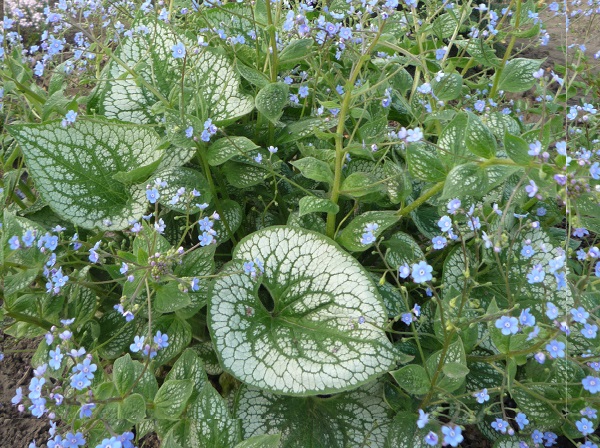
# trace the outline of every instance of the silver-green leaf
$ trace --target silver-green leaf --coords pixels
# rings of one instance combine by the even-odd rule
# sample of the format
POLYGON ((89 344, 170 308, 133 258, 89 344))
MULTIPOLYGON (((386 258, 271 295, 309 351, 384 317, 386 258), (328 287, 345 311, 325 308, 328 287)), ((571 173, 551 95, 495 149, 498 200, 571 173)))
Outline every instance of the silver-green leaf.
POLYGON ((245 383, 270 391, 292 395, 312 395, 336 392, 353 388, 370 381, 388 370, 395 358, 392 346, 382 329, 387 319, 387 312, 372 280, 357 261, 338 247, 334 242, 320 234, 299 228, 281 227, 268 227, 248 236, 239 243, 234 252, 234 261, 225 268, 222 276, 216 279, 209 297, 209 326, 216 351, 225 370, 245 383), (242 261, 258 260, 264 263, 264 274, 254 279, 242 270, 242 261))

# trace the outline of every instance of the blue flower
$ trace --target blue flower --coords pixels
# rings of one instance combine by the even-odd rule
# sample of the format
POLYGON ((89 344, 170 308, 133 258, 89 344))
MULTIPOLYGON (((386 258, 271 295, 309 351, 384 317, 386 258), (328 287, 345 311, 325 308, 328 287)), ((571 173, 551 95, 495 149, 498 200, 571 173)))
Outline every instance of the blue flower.
POLYGON ((598 329, 598 326, 594 324, 589 324, 587 322, 581 330, 581 333, 585 338, 592 339, 596 337, 598 329))
POLYGON ((15 405, 19 404, 22 400, 22 387, 18 387, 15 391, 15 395, 16 396, 12 397, 11 402, 14 406, 15 405))
POLYGON ((80 372, 76 374, 71 378, 71 387, 78 390, 82 390, 87 387, 91 386, 91 382, 89 378, 82 372, 80 372))
POLYGON ((508 422, 502 419, 498 418, 497 417, 495 421, 491 423, 492 428, 499 432, 504 433, 506 433, 509 426, 508 422))
POLYGON ((529 284, 542 283, 545 277, 545 273, 541 264, 536 264, 532 269, 527 275, 527 279, 529 284))
POLYGON ((597 410, 588 406, 580 411, 581 415, 585 416, 592 419, 596 419, 597 417, 597 410))
POLYGON ((30 392, 28 396, 32 401, 41 397, 41 393, 43 385, 44 385, 46 380, 43 378, 32 378, 30 382, 29 387, 30 392))
POLYGON ((309 94, 309 88, 306 86, 301 86, 298 91, 298 94, 300 98, 306 98, 309 94))
POLYGON ((520 313, 519 320, 520 324, 524 326, 534 326, 536 322, 536 321, 535 317, 530 313, 530 308, 526 308, 520 313))
POLYGON ((192 126, 190 126, 185 130, 185 134, 187 138, 191 138, 193 135, 193 133, 194 131, 192 126))
POLYGON ((502 334, 506 336, 517 333, 519 329, 518 328, 518 322, 517 318, 513 317, 506 316, 502 316, 495 321, 495 327, 501 330, 502 334))
POLYGON ((42 417, 46 410, 45 406, 46 400, 46 399, 40 397, 36 399, 32 400, 32 404, 33 405, 28 408, 32 415, 38 418, 42 417))
POLYGON ((519 412, 516 416, 515 419, 515 421, 518 425, 521 430, 524 429, 525 426, 529 424, 529 421, 524 413, 519 412))
POLYGON ((97 448, 122 448, 122 444, 121 443, 117 438, 118 437, 114 436, 109 439, 103 439, 101 443, 100 444, 95 447, 97 448))
POLYGON ((155 204, 160 197, 160 194, 156 188, 151 188, 153 189, 147 189, 146 192, 146 196, 148 200, 151 204, 155 204))
POLYGON ((364 233, 363 233, 360 240, 361 244, 366 245, 374 243, 376 241, 376 237, 370 232, 366 232, 364 233))
POLYGON ((86 442, 84 437, 82 433, 78 432, 74 434, 72 432, 68 432, 65 436, 63 443, 64 448, 76 448, 80 446, 84 446, 86 442))
POLYGON ((594 431, 594 424, 589 420, 585 418, 580 419, 582 420, 576 421, 577 430, 578 429, 583 436, 586 436, 593 433, 594 431))
POLYGON ((600 392, 600 378, 591 376, 588 376, 582 380, 582 384, 583 388, 593 394, 599 392, 600 392))
POLYGON ((440 229, 442 232, 446 232, 452 228, 452 222, 450 217, 446 215, 442 217, 441 217, 437 224, 440 229))
POLYGON ((444 248, 447 244, 447 240, 445 237, 441 236, 437 236, 432 239, 433 247, 435 250, 439 250, 444 248))
POLYGON ((49 363, 48 361, 49 366, 55 370, 57 370, 60 368, 62 360, 64 355, 60 352, 60 347, 57 347, 56 350, 50 350, 49 354, 50 358, 49 363))
POLYGON ((422 261, 417 264, 412 264, 412 270, 411 274, 415 283, 424 283, 428 281, 432 280, 432 274, 433 268, 424 261, 422 261))
POLYGON ((558 307, 557 307, 551 302, 547 302, 546 305, 546 314, 549 319, 555 319, 558 317, 559 311, 558 307))
POLYGON ((17 236, 12 236, 9 240, 9 248, 12 250, 16 250, 20 248, 20 244, 19 237, 17 236))
POLYGON ((61 124, 62 127, 66 127, 70 124, 73 124, 76 120, 78 114, 77 112, 73 110, 69 110, 62 121, 61 124))
POLYGON ((410 325, 411 324, 413 320, 413 316, 412 313, 403 313, 401 317, 401 319, 406 325, 410 325))
POLYGON ((582 307, 578 307, 577 309, 573 308, 570 312, 573 319, 573 321, 583 324, 587 323, 587 319, 589 316, 589 312, 588 312, 582 307))
POLYGON ((130 350, 131 352, 136 353, 143 349, 144 344, 145 336, 136 336, 134 337, 134 341, 135 342, 130 345, 130 350))
POLYGON ((164 334, 161 333, 161 331, 157 331, 157 332, 153 339, 159 350, 160 349, 165 348, 169 346, 168 339, 168 335, 164 334))
POLYGON ((407 263, 398 268, 398 273, 399 277, 404 278, 405 278, 409 277, 410 273, 410 268, 407 263))
POLYGON ((461 428, 457 426, 449 427, 451 426, 442 426, 442 432, 444 435, 444 443, 449 445, 453 447, 457 447, 464 439, 461 428))
POLYGON ((456 214, 461 206, 461 201, 458 199, 454 199, 450 201, 449 202, 447 206, 447 210, 449 214, 456 214))
POLYGON ((543 441, 543 434, 542 432, 538 430, 534 430, 531 436, 532 439, 535 444, 541 444, 543 441))
POLYGON ((435 446, 438 444, 439 440, 439 438, 437 434, 432 431, 430 431, 425 437, 424 439, 425 443, 431 446, 435 446))
POLYGON ((172 47, 172 54, 173 58, 177 59, 184 58, 186 54, 186 50, 184 45, 182 42, 178 42, 177 44, 172 47))
POLYGON ((531 258, 535 253, 532 246, 530 245, 524 245, 522 248, 521 252, 521 256, 522 256, 527 259, 531 258))
POLYGON ((94 373, 97 369, 97 365, 91 363, 91 359, 85 358, 82 363, 78 363, 73 369, 74 372, 79 372, 91 381, 94 377, 94 373))
POLYGON ((481 404, 482 404, 490 399, 488 398, 490 398, 488 393, 487 388, 485 388, 479 392, 474 393, 472 397, 475 397, 477 402, 481 404))
POLYGON ((30 247, 32 246, 35 239, 35 237, 31 230, 29 230, 23 235, 22 240, 26 247, 30 247))
POLYGON ((551 342, 546 345, 546 347, 545 347, 549 354, 552 358, 561 358, 565 357, 565 351, 564 351, 566 347, 565 343, 556 340, 552 340, 551 342))
POLYGON ((425 427, 429 420, 429 414, 424 412, 424 411, 420 409, 418 410, 419 414, 419 417, 417 421, 417 427, 421 429, 425 427))

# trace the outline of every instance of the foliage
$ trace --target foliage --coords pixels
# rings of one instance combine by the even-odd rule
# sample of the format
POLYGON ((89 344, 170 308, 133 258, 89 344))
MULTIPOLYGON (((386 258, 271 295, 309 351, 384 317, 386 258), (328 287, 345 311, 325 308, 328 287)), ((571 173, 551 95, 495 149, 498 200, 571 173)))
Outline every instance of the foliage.
MULTIPOLYGON (((214 2, 189 0, 59 1, 45 12, 46 30, 31 48, 24 47, 16 21, 8 17, 3 22, 0 103, 3 176, 0 245, 3 297, 0 316, 6 335, 39 340, 29 385, 17 388, 12 405, 52 422, 48 447, 131 447, 148 434, 157 433, 163 447, 390 447, 459 446, 466 426, 476 428, 497 447, 553 445, 557 438, 596 447, 600 359, 598 347, 600 251, 595 245, 599 229, 600 153, 596 97, 580 51, 581 68, 547 73, 540 60, 513 56, 517 37, 548 44, 535 3, 518 0, 503 8, 485 4, 374 0, 214 2), (536 101, 513 100, 515 93, 532 93, 536 101)), ((554 2, 549 11, 566 13, 554 2)))

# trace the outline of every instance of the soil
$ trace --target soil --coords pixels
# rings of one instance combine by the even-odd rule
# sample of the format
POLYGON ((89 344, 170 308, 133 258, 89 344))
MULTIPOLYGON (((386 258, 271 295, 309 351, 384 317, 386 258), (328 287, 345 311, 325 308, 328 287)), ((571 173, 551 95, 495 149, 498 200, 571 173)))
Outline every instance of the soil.
POLYGON ((0 445, 15 448, 27 447, 31 441, 35 440, 38 446, 46 446, 41 444, 47 440, 49 425, 47 419, 38 419, 30 415, 27 411, 20 413, 15 406, 10 403, 17 387, 22 386, 26 390, 32 375, 31 358, 39 342, 35 340, 24 340, 18 341, 0 332, 0 340, 4 338, 2 350, 5 354, 4 360, 0 362, 0 445))

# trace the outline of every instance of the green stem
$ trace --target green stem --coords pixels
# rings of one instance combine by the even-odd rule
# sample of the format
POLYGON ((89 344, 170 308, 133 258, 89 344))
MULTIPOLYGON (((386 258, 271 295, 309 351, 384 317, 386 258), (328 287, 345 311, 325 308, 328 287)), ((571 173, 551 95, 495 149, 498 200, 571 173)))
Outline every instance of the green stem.
POLYGON ((417 199, 407 206, 402 208, 397 212, 398 216, 403 217, 407 216, 413 211, 424 203, 436 194, 442 191, 446 181, 440 181, 424 193, 417 199))
MULTIPOLYGON (((493 86, 490 91, 489 98, 494 99, 496 95, 498 88, 499 82, 501 75, 512 52, 512 50, 516 42, 517 36, 513 33, 506 49, 500 66, 496 72, 494 78, 493 86)), ((513 30, 515 31, 519 29, 520 23, 520 19, 522 2, 521 0, 517 0, 516 13, 515 22, 513 30)))

